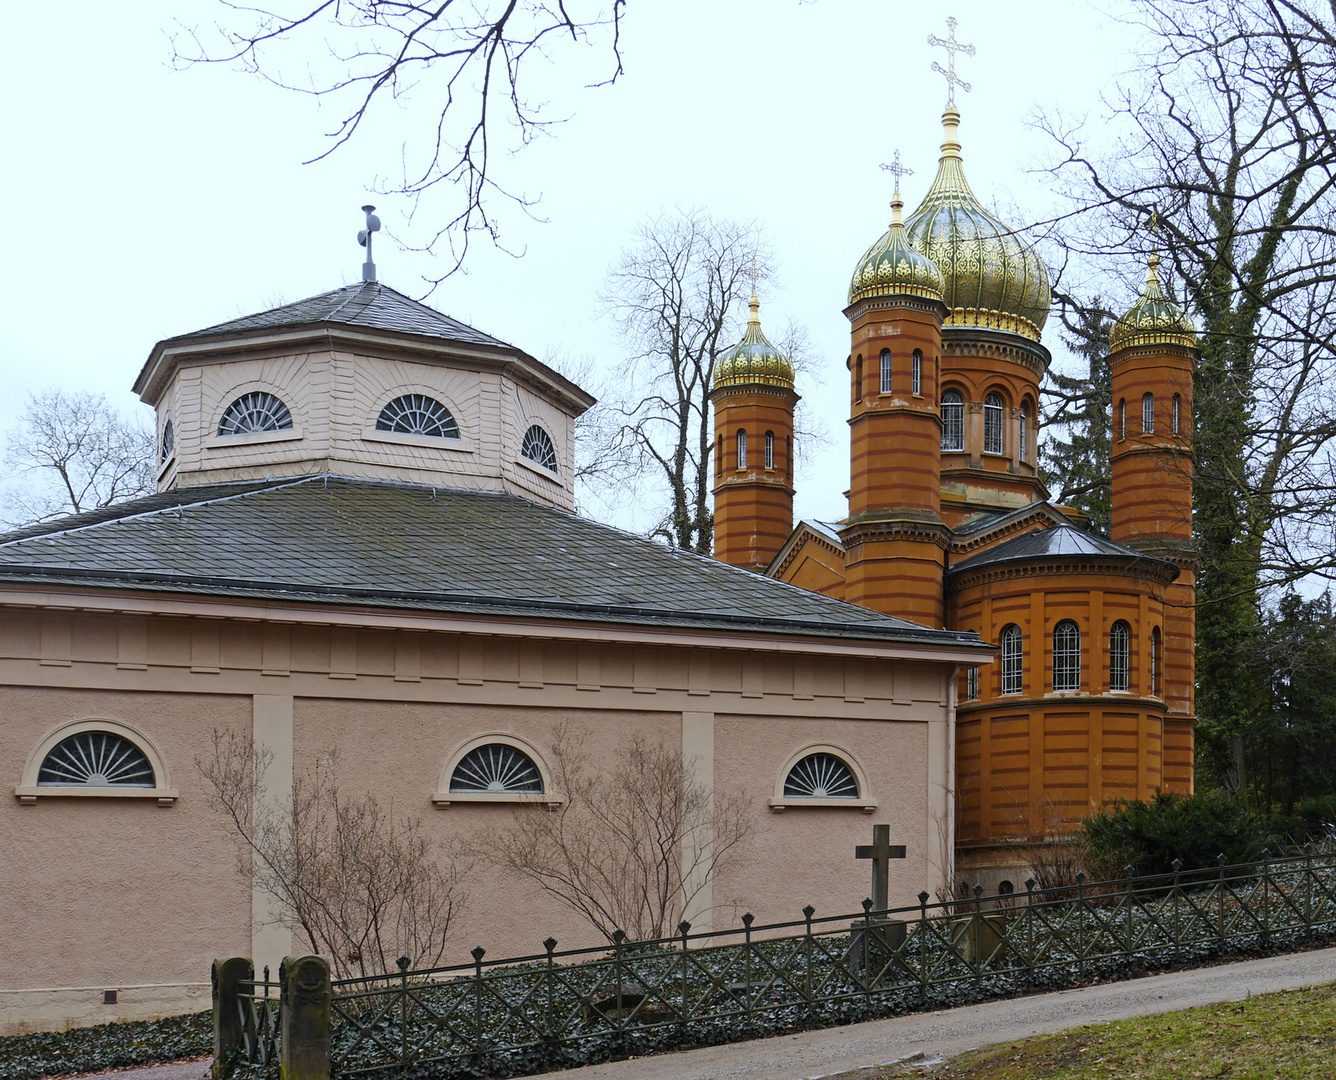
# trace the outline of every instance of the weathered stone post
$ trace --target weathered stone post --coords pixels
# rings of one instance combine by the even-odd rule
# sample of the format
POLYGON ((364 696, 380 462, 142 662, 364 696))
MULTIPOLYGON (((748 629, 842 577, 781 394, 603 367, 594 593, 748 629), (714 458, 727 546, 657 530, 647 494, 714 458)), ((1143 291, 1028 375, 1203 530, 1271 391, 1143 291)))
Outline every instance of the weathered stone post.
POLYGON ((214 1049, 212 1073, 215 1080, 221 1080, 239 1052, 242 1043, 243 1029, 238 1004, 238 983, 253 979, 254 969, 250 957, 216 958, 212 966, 212 990, 214 1049))
POLYGON ((280 1080, 329 1080, 330 1074, 332 992, 329 960, 317 955, 285 956, 280 967, 280 982, 283 1001, 282 1009, 280 1080))

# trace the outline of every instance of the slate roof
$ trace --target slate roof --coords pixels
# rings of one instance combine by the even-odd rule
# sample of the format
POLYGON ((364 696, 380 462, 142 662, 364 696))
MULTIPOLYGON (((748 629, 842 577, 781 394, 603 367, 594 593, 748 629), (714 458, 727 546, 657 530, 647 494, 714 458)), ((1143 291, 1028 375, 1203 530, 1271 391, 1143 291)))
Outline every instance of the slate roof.
POLYGON ((1173 563, 1150 556, 1136 550, 1099 537, 1070 525, 1059 525, 1052 528, 1037 530, 1021 535, 953 565, 948 572, 953 575, 991 565, 1045 558, 1081 559, 1088 558, 1118 559, 1143 563, 1162 572, 1168 570, 1177 575, 1177 568, 1173 563))
POLYGON ((512 350, 512 346, 414 300, 379 282, 362 282, 268 310, 167 339, 166 344, 216 336, 233 336, 247 332, 300 327, 323 323, 376 329, 512 350))
POLYGON ((0 537, 0 579, 212 595, 227 595, 602 622, 721 628, 745 627, 776 632, 963 646, 978 645, 973 633, 933 630, 832 599, 513 496, 324 476, 185 488, 0 537))

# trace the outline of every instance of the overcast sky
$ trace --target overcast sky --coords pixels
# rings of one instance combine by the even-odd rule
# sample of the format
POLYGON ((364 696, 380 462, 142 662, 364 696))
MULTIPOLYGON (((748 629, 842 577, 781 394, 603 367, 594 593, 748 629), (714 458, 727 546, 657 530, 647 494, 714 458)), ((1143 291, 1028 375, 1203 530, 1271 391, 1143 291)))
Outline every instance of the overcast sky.
MULTIPOLYGON (((558 51, 536 85, 549 89, 549 115, 569 120, 504 164, 509 183, 541 198, 538 222, 505 205, 496 208, 516 258, 477 246, 466 269, 431 295, 430 305, 536 355, 590 356, 604 369, 618 360, 619 342, 597 303, 607 272, 639 223, 679 205, 761 223, 777 259, 762 293, 762 323, 777 331, 790 316, 807 325, 825 373, 823 384, 799 386, 831 433, 832 443, 799 474, 798 516, 839 519, 848 478, 845 297, 850 271, 888 221, 889 177, 877 167, 898 150, 915 173, 903 182, 908 208, 916 206, 934 174, 946 88, 925 39, 956 15, 959 39, 979 49, 958 63, 973 92, 957 94, 967 175, 980 199, 1006 207, 1013 225, 1047 216, 1053 205, 1048 183, 1036 169, 1047 154, 1044 138, 1027 126, 1039 106, 1098 117, 1098 97, 1130 63, 1126 31, 1087 3, 954 0, 948 6, 880 0, 631 0, 623 32, 625 75, 611 88, 584 88, 600 71, 601 54, 558 51)), ((397 167, 400 142, 419 131, 426 98, 381 111, 375 130, 319 164, 307 165, 337 115, 311 101, 222 66, 173 71, 169 36, 177 25, 205 25, 227 14, 217 0, 73 0, 59 6, 14 3, 6 9, 7 56, 0 77, 6 107, 0 195, 10 223, 0 273, 0 353, 8 390, 0 399, 0 425, 10 426, 27 393, 54 386, 105 392, 119 408, 137 404, 128 388, 156 340, 357 281, 363 255, 355 240, 364 201, 376 202, 388 233, 419 243, 450 206, 429 204, 410 222, 402 199, 369 195, 368 186, 397 167)), ((375 252, 381 280, 415 297, 441 266, 383 239, 375 252)), ((1061 346, 1051 325, 1044 341, 1057 355, 1061 346)))

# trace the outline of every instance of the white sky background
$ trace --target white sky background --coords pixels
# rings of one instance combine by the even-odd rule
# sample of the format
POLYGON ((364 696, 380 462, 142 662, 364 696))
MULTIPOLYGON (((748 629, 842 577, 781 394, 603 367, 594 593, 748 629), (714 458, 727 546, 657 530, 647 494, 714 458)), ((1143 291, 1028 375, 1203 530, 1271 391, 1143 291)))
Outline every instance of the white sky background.
MULTIPOLYGON (((1098 96, 1130 62, 1127 31, 1085 3, 952 0, 949 6, 881 0, 631 0, 623 32, 624 75, 613 88, 583 88, 605 71, 602 51, 553 49, 554 63, 530 84, 567 123, 514 157, 498 158, 502 181, 541 198, 538 222, 509 205, 493 206, 518 260, 477 243, 464 274, 451 278, 427 300, 432 306, 536 355, 590 356, 606 371, 620 356, 614 328, 597 303, 606 275, 638 224, 677 205, 761 223, 777 259, 762 293, 762 325, 777 333, 790 315, 808 326, 825 383, 800 385, 832 440, 798 475, 797 516, 843 518, 848 477, 845 290, 858 257, 885 229, 892 183, 878 167, 898 150, 915 173, 902 186, 909 210, 918 204, 934 174, 946 84, 929 66, 946 56, 925 42, 954 13, 960 40, 978 46, 957 68, 974 90, 957 94, 967 174, 977 195, 1020 226, 1053 208, 1047 180, 1032 170, 1048 151, 1044 137, 1026 125, 1038 105, 1098 117, 1098 96)), ((173 71, 168 40, 174 21, 202 26, 225 13, 214 0, 71 0, 56 19, 47 5, 14 3, 6 7, 6 62, 0 69, 5 115, 0 195, 9 223, 0 275, 0 362, 5 378, 0 427, 10 428, 28 393, 54 386, 103 392, 120 408, 139 407, 128 389, 155 341, 359 280, 363 253, 355 241, 363 202, 375 202, 389 234, 420 243, 453 206, 444 190, 409 223, 406 200, 368 194, 370 183, 397 168, 401 140, 420 134, 433 103, 424 97, 379 110, 375 128, 323 163, 303 166, 342 113, 220 66, 173 71)), ((381 281, 420 297, 440 261, 401 249, 382 232, 374 250, 381 281)), ((1044 340, 1057 356, 1062 352, 1052 321, 1044 340)))

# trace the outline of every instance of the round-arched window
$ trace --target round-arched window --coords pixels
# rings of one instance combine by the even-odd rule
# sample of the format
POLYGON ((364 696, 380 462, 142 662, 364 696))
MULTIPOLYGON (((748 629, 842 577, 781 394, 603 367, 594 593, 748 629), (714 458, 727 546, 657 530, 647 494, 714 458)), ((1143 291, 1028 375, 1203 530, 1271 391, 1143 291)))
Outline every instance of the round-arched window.
POLYGON ((947 390, 942 394, 940 407, 942 424, 941 439, 941 450, 946 451, 959 451, 964 449, 964 404, 962 395, 957 390, 947 390))
POLYGON ((557 472, 557 458, 551 438, 541 426, 534 424, 526 431, 522 442, 521 453, 524 458, 552 472, 557 472))
POLYGON ((1018 625, 1010 624, 1003 629, 1001 636, 1001 694, 1018 694, 1023 692, 1023 635, 1018 625))
POLYGON ((460 439, 460 432, 457 423, 447 407, 435 399, 421 394, 410 394, 398 397, 389 402, 381 411, 376 422, 376 430, 437 438, 460 439))
POLYGON ((241 435, 288 430, 293 427, 292 416, 284 403, 273 394, 261 390, 245 394, 233 401, 226 409, 219 424, 218 431, 219 436, 241 435))
POLYGON ((984 452, 999 454, 1003 452, 1003 414, 1004 408, 1002 396, 994 391, 985 396, 984 407, 984 452))
POLYGON ((1055 692, 1080 690, 1081 652, 1080 629, 1073 620, 1062 620, 1056 624, 1053 632, 1052 687, 1055 692))
POLYGON ((784 782, 783 795, 790 798, 859 798, 858 783, 852 770, 848 764, 835 755, 827 752, 817 752, 801 758, 790 770, 784 782))
POLYGON ((160 463, 165 463, 173 457, 174 449, 174 433, 172 421, 169 418, 164 425, 160 445, 160 463))
POLYGON ((87 730, 68 736, 53 747, 42 760, 37 779, 37 787, 114 787, 155 788, 156 782, 152 766, 143 751, 127 738, 109 731, 87 730))
POLYGON ((529 756, 516 747, 505 743, 487 743, 468 752, 457 764, 451 776, 449 787, 450 793, 543 794, 542 776, 536 764, 529 756))

